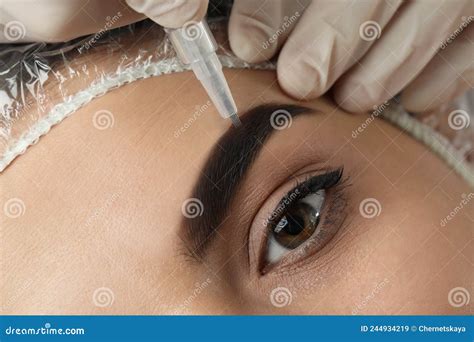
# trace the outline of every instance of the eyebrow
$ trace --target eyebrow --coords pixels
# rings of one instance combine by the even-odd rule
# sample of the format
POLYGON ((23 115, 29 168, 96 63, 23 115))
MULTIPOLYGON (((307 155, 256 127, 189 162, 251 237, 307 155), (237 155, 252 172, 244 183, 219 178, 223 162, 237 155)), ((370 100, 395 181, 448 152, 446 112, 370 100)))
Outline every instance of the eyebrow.
POLYGON ((201 207, 198 215, 183 216, 182 228, 184 244, 188 251, 195 259, 200 260, 205 257, 206 251, 216 235, 218 230, 227 216, 228 210, 239 185, 261 150, 264 144, 273 133, 299 115, 309 113, 314 110, 303 106, 284 104, 265 104, 253 108, 246 112, 241 118, 242 123, 238 128, 232 127, 222 136, 214 146, 193 189, 191 198, 195 201, 200 201, 201 207))

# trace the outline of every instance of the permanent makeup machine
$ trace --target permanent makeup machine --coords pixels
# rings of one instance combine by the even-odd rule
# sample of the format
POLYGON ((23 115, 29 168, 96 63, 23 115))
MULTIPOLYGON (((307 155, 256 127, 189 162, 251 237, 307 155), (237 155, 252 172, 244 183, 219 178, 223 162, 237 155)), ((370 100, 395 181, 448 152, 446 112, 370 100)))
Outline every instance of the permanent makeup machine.
POLYGON ((234 126, 238 127, 241 123, 237 113, 237 109, 233 98, 223 73, 221 64, 216 54, 217 46, 216 42, 205 20, 198 22, 191 22, 178 29, 167 29, 166 31, 175 50, 182 63, 186 65, 190 65, 195 75, 205 89, 210 98, 220 114, 225 119, 230 118, 234 126))

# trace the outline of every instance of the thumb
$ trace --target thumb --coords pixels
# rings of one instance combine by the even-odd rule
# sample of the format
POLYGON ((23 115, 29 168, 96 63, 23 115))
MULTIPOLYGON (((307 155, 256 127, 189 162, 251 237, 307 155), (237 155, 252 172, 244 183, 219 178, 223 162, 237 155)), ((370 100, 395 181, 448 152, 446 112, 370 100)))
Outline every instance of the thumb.
POLYGON ((297 1, 277 0, 261 2, 253 0, 242 0, 234 2, 229 22, 229 41, 232 49, 236 56, 248 62, 253 63, 261 62, 272 58, 283 44, 303 12, 309 1, 297 1))
POLYGON ((126 0, 127 4, 136 11, 145 15, 160 25, 169 28, 179 28, 189 21, 200 21, 206 13, 208 4, 208 0, 126 0))

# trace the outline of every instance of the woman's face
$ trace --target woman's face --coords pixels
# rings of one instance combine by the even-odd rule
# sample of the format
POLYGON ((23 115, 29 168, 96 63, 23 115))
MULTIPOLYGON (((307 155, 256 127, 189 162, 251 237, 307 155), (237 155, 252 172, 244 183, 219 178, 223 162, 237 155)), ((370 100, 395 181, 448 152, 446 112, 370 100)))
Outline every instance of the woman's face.
POLYGON ((467 314, 470 307, 453 305, 451 290, 460 286, 472 293, 472 239, 473 203, 468 203, 448 221, 444 221, 469 192, 466 184, 426 148, 383 120, 344 113, 324 99, 299 104, 281 93, 273 72, 236 70, 225 72, 244 123, 238 130, 220 118, 193 76, 187 72, 134 82, 93 101, 51 131, 7 169, 1 179, 3 204, 11 198, 21 199, 25 209, 18 218, 2 216, 2 268, 6 271, 1 290, 5 314, 414 314, 467 314))

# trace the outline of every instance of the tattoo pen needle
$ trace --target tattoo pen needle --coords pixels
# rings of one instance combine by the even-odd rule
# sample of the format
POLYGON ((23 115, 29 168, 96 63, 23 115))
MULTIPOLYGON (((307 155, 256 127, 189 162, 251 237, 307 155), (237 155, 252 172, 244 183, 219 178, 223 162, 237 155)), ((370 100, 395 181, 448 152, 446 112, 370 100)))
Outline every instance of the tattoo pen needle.
POLYGON ((179 58, 183 64, 190 65, 195 75, 205 89, 221 116, 226 119, 230 118, 234 126, 237 127, 242 125, 237 113, 237 108, 223 73, 221 64, 216 53, 217 45, 213 36, 205 20, 198 22, 190 22, 178 29, 166 29, 169 38, 179 58))

